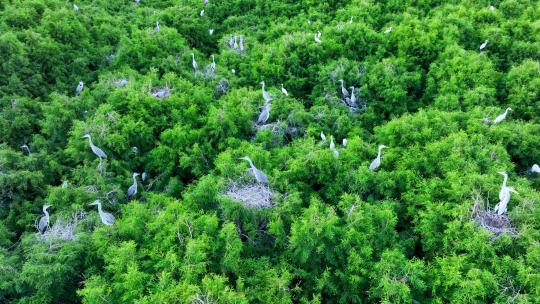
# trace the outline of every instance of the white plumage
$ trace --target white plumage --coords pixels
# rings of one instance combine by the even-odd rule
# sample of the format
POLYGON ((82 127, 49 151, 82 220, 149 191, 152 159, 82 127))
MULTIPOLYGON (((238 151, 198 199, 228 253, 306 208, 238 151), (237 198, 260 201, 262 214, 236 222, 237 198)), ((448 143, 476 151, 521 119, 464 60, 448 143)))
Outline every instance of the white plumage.
POLYGON ((380 165, 381 163, 382 153, 382 149, 387 147, 384 145, 380 145, 378 148, 378 153, 377 157, 373 160, 369 167, 369 168, 371 171, 375 171, 380 165))

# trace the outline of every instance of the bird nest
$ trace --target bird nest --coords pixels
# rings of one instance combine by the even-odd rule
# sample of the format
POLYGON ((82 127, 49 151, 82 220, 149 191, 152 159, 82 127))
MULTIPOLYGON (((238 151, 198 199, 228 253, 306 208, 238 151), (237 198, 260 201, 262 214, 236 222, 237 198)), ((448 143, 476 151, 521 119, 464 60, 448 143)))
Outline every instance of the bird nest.
MULTIPOLYGON (((52 227, 47 228, 43 233, 38 233, 37 238, 39 241, 48 243, 52 248, 54 243, 59 241, 64 242, 70 241, 75 239, 76 229, 79 222, 85 218, 87 214, 81 211, 79 212, 75 212, 70 219, 66 219, 58 218, 55 222, 52 227)), ((36 227, 37 229, 37 222, 36 227)))
POLYGON ((270 208, 274 206, 274 203, 272 199, 274 192, 266 185, 259 183, 246 182, 246 183, 231 182, 227 188, 224 194, 228 197, 232 199, 240 202, 244 207, 249 208, 270 208))
POLYGON ((505 214, 500 215, 491 208, 490 208, 488 204, 483 201, 479 194, 474 199, 474 204, 472 210, 472 217, 473 221, 486 230, 490 232, 495 236, 499 236, 503 234, 507 234, 511 236, 517 235, 517 231, 512 225, 510 218, 505 214))

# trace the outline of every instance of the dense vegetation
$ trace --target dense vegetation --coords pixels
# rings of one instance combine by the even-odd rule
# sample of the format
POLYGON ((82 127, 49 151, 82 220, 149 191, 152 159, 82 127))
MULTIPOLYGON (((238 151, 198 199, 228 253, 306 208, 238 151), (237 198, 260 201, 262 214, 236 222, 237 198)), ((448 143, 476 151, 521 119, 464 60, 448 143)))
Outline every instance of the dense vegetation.
POLYGON ((76 1, 44 0, 0 0, 0 303, 540 303, 540 175, 530 171, 540 160, 540 3, 532 0, 471 1, 273 0, 202 0, 76 1), (246 185, 256 185, 242 156, 249 156, 257 167, 268 176, 271 206, 248 206, 230 194, 246 185), (508 171, 508 185, 515 187, 500 231, 481 224, 480 217, 493 213, 503 178, 498 172, 508 171), (269 120, 263 125, 255 123, 264 104, 261 80, 272 97, 269 120), (353 109, 343 102, 340 80, 356 89, 357 107, 353 109), (97 200, 117 219, 113 225, 103 225, 93 201, 97 200), (44 232, 35 229, 44 205, 49 205, 50 225, 44 232), (379 169, 368 168, 380 144, 386 145, 379 169), (133 172, 145 173, 145 180, 137 176, 138 193, 127 199, 133 172), (108 155, 103 161, 92 152, 85 134, 108 155), (508 107, 513 109, 500 124, 492 121, 508 107), (231 43, 235 36, 243 41, 243 50, 231 43), (81 80, 85 85, 79 95, 75 89, 81 80), (193 70, 192 53, 199 67, 193 70), (281 93, 282 83, 290 95, 281 93))

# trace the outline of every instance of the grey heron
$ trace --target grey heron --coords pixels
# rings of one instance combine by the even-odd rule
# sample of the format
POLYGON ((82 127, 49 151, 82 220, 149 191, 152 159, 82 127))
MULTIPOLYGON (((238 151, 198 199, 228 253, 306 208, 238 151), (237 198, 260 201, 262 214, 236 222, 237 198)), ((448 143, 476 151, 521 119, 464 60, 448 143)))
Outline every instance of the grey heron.
POLYGON ((128 188, 127 192, 128 200, 137 194, 138 186, 136 179, 136 177, 140 175, 139 173, 133 173, 132 177, 133 181, 133 184, 128 188))
POLYGON ((22 150, 23 154, 28 155, 30 154, 30 150, 27 144, 24 144, 20 146, 21 150, 22 150))
POLYGON ((493 124, 496 124, 502 122, 505 118, 506 120, 506 117, 508 113, 508 111, 514 111, 510 108, 507 108, 504 113, 503 113, 498 116, 493 120, 493 124))
POLYGON ((480 45, 479 50, 482 51, 487 45, 489 40, 485 40, 485 42, 480 45))
POLYGON ((215 72, 216 66, 215 57, 216 56, 212 55, 212 64, 211 62, 210 67, 213 73, 214 70, 215 72))
POLYGON ((533 164, 532 169, 531 167, 531 172, 536 173, 540 173, 540 166, 537 164, 533 164))
POLYGON ((281 86, 281 92, 286 96, 288 96, 288 92, 284 87, 282 83, 281 86))
POLYGON ((194 72, 197 71, 198 67, 198 65, 195 59, 194 53, 192 53, 192 65, 194 72))
POLYGON ((257 124, 264 124, 269 118, 270 111, 271 107, 271 105, 269 102, 265 102, 265 105, 264 105, 260 114, 257 120, 257 124))
POLYGON ((97 205, 98 207, 98 212, 101 219, 102 223, 109 226, 114 224, 115 220, 115 218, 111 213, 105 212, 102 209, 102 205, 99 199, 94 201, 88 205, 97 205))
POLYGON ((351 88, 351 96, 349 102, 351 107, 356 107, 356 103, 357 99, 354 93, 355 88, 354 87, 353 85, 351 88))
POLYGON ((344 80, 342 79, 338 80, 341 82, 341 88, 343 99, 345 99, 349 97, 350 96, 348 91, 345 87, 344 84, 344 80))
POLYGON ((93 144, 91 137, 89 134, 87 134, 83 136, 83 138, 87 138, 89 142, 89 144, 93 153, 100 158, 107 158, 107 155, 98 147, 93 144))
POLYGON ((261 81, 262 89, 262 94, 263 98, 266 102, 270 102, 272 99, 272 95, 265 90, 265 82, 263 81, 261 81))
POLYGON ((141 176, 141 179, 143 182, 147 179, 148 175, 146 171, 144 171, 141 176))
POLYGON ((127 85, 128 81, 127 79, 121 79, 117 80, 114 80, 113 82, 116 87, 123 87, 127 85))
POLYGON ((378 153, 377 157, 373 160, 369 167, 369 168, 371 171, 375 171, 380 165, 381 164, 382 150, 383 148, 387 148, 386 147, 385 145, 379 145, 378 149, 378 153))
POLYGON ((77 87, 76 88, 76 95, 79 95, 82 91, 84 87, 84 85, 83 81, 80 81, 77 87))
POLYGON ((156 21, 154 29, 154 33, 156 33, 160 31, 160 28, 159 21, 156 21))
POLYGON ((504 191, 504 195, 500 202, 495 206, 494 211, 498 213, 496 214, 502 215, 507 212, 508 204, 511 198, 511 192, 518 194, 518 192, 512 187, 505 187, 504 191))
POLYGON ((268 184, 268 179, 266 175, 260 170, 257 168, 256 168, 251 159, 247 156, 243 157, 240 158, 240 159, 248 161, 249 164, 251 168, 250 169, 250 174, 252 174, 255 178, 258 183, 267 184, 268 184))
POLYGON ((209 1, 210 0, 203 0, 203 5, 207 5, 209 1))
POLYGON ((47 210, 50 206, 51 205, 43 205, 42 210, 44 214, 45 215, 41 217, 38 223, 38 230, 40 233, 44 233, 49 226, 50 218, 49 214, 47 210))
POLYGON ((497 172, 503 176, 503 181, 499 194, 499 200, 502 200, 505 194, 505 193, 507 186, 508 176, 507 172, 497 172))
POLYGON ((327 140, 325 134, 324 135, 323 131, 321 131, 320 136, 323 144, 325 145, 327 142, 327 140))

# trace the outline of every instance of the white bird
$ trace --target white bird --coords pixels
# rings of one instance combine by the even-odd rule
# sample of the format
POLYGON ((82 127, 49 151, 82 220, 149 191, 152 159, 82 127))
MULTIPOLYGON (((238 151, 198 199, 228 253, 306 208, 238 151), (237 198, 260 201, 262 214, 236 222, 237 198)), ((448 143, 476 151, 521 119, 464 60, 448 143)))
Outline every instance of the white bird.
POLYGON ((207 5, 209 1, 210 0, 203 0, 203 5, 207 5))
POLYGON ((135 3, 138 4, 140 3, 140 0, 134 0, 135 3))
POLYGON ((240 159, 248 161, 248 162, 250 166, 251 167, 249 172, 254 176, 257 182, 264 184, 268 184, 268 179, 266 175, 260 170, 255 167, 251 159, 247 156, 243 157, 240 158, 240 159))
POLYGON ((322 140, 322 143, 325 145, 327 142, 325 134, 321 131, 320 136, 322 140))
POLYGON ((194 71, 196 71, 198 69, 198 65, 195 59, 194 53, 192 53, 192 66, 194 71))
POLYGON ((344 80, 342 79, 338 80, 341 82, 341 89, 343 97, 343 99, 345 99, 349 97, 350 96, 348 91, 345 87, 344 84, 344 80))
POLYGON ((387 28, 384 32, 384 34, 387 34, 391 32, 392 31, 392 27, 387 28))
POLYGON ((137 176, 141 174, 138 173, 133 173, 132 177, 133 179, 133 184, 128 188, 127 192, 128 200, 137 194, 138 186, 136 179, 137 176))
POLYGON ((536 173, 540 173, 540 166, 538 164, 534 164, 531 169, 531 172, 536 173))
POLYGON ((262 124, 266 123, 269 118, 270 111, 271 107, 271 105, 269 102, 265 102, 265 104, 262 109, 257 120, 257 124, 261 125, 262 124))
POLYGON ((235 34, 234 38, 233 45, 234 50, 238 50, 238 38, 235 34))
POLYGON ((265 90, 265 82, 263 81, 261 81, 262 89, 262 94, 263 98, 267 103, 271 101, 272 99, 272 95, 265 90))
POLYGON ((102 205, 99 199, 89 204, 92 205, 97 205, 98 207, 98 212, 100 216, 102 223, 106 225, 113 225, 115 221, 115 217, 110 213, 104 212, 102 209, 102 205))
POLYGON ((208 29, 209 35, 213 35, 214 31, 214 29, 209 29, 209 31, 208 29))
POLYGON ((47 228, 49 228, 49 224, 50 218, 49 214, 47 210, 50 206, 51 205, 44 205, 42 208, 42 210, 44 214, 45 215, 41 217, 38 223, 38 230, 40 233, 44 233, 47 228))
POLYGON ((156 33, 160 31, 160 28, 159 21, 156 21, 154 29, 154 33, 156 33))
POLYGON ((79 9, 78 6, 75 4, 73 4, 73 9, 76 13, 79 9))
POLYGON ((480 45, 479 50, 481 51, 487 46, 488 42, 488 40, 484 40, 486 41, 480 45))
POLYGON ((501 114, 498 116, 493 120, 493 124, 496 124, 501 122, 506 119, 506 117, 508 113, 508 111, 514 111, 510 108, 507 108, 503 114, 501 114))
POLYGON ((496 8, 492 5, 490 5, 489 8, 491 11, 494 11, 495 9, 496 8))
POLYGON ((200 12, 200 17, 203 17, 204 15, 204 10, 203 8, 200 12))
POLYGON ((329 144, 330 149, 334 150, 335 149, 335 145, 332 134, 330 137, 330 146, 329 144))
POLYGON ((337 158, 339 157, 339 151, 336 149, 332 149, 334 157, 337 158))
POLYGON ((345 148, 347 146, 348 142, 346 138, 345 137, 342 141, 342 144, 345 148))
POLYGON ((508 176, 507 172, 497 172, 500 174, 504 177, 503 181, 499 194, 499 200, 503 200, 507 186, 508 176))
POLYGON ((351 15, 349 22, 349 24, 352 24, 353 22, 353 18, 351 15))
POLYGON ((382 150, 383 148, 387 148, 386 147, 385 145, 380 145, 378 148, 378 153, 377 157, 373 160, 369 167, 369 168, 371 171, 375 171, 380 165, 381 164, 382 150))
POLYGON ((505 187, 504 191, 504 195, 500 202, 495 206, 494 211, 498 213, 496 214, 502 215, 507 212, 508 204, 511 198, 511 192, 518 194, 518 192, 512 187, 505 187))
POLYGON ((242 54, 244 51, 244 36, 240 36, 239 45, 239 49, 242 54))
POLYGON ((282 83, 281 86, 281 91, 284 95, 288 96, 288 92, 284 87, 282 83))
POLYGON ((80 81, 77 87, 76 88, 76 95, 79 95, 82 91, 84 87, 84 85, 83 81, 80 81))
POLYGON ((65 179, 61 185, 61 188, 64 189, 66 189, 68 186, 68 181, 66 180, 65 179))
POLYGON ((321 34, 322 35, 320 31, 318 31, 316 35, 315 33, 315 42, 320 43, 322 42, 320 38, 321 38, 321 34))
POLYGON ((107 155, 98 147, 94 145, 89 134, 87 134, 83 136, 83 138, 87 138, 89 142, 91 149, 94 154, 100 158, 107 158, 107 155))
POLYGON ((231 69, 231 72, 232 74, 236 74, 236 70, 235 69, 231 69))

